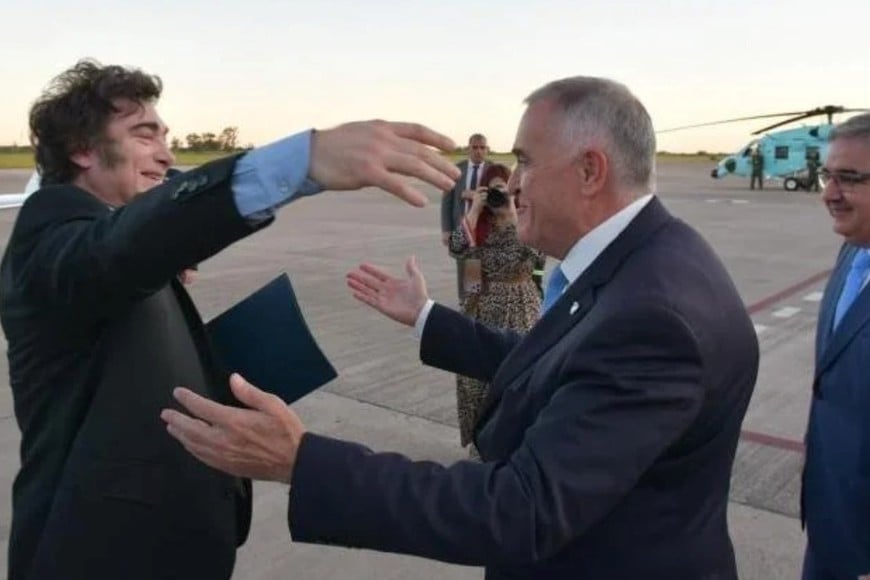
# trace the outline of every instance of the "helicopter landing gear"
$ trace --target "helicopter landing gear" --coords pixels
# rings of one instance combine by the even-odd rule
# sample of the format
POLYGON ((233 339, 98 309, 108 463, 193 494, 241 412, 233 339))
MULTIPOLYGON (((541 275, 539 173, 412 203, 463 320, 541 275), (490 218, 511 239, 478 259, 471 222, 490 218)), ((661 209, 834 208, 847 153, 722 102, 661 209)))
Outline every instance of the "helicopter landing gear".
MULTIPOLYGON (((792 176, 784 179, 783 184, 784 189, 790 192, 801 191, 812 192, 814 189, 810 180, 808 176, 792 176)), ((814 190, 817 192, 818 192, 818 188, 814 190)))
POLYGON ((791 192, 796 191, 803 186, 800 180, 796 177, 787 177, 783 182, 783 186, 785 190, 791 192))

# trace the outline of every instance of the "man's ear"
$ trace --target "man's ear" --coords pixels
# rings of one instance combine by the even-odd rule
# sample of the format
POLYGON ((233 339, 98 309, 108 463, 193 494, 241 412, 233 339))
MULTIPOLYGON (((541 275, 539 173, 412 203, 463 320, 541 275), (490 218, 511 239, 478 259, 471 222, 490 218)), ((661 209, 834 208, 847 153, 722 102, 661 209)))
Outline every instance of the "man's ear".
POLYGON ((82 170, 86 170, 94 166, 97 162, 97 153, 95 148, 91 148, 89 149, 85 149, 75 152, 70 155, 70 160, 82 170))
POLYGON ((609 171, 609 160, 603 152, 593 149, 589 149, 581 152, 575 162, 575 167, 582 187, 585 192, 593 193, 598 191, 603 188, 607 180, 609 171))

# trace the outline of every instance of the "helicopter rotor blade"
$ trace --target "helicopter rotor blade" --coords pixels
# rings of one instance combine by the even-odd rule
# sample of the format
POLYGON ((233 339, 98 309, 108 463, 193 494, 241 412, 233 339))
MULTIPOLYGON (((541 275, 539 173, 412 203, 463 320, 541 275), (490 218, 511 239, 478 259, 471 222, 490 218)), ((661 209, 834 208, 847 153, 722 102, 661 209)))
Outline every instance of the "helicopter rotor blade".
POLYGON ((860 108, 846 108, 841 106, 828 105, 805 111, 769 114, 750 116, 696 124, 677 127, 656 131, 657 134, 702 127, 759 119, 783 117, 792 117, 765 127, 751 133, 753 136, 774 128, 815 116, 827 115, 830 123, 831 116, 835 114, 857 112, 870 112, 870 109, 860 108))
POLYGON ((868 109, 848 109, 841 106, 833 106, 829 105, 824 107, 820 107, 797 116, 765 127, 761 129, 752 132, 751 135, 756 135, 784 125, 802 120, 810 117, 828 115, 828 121, 830 124, 832 115, 837 114, 855 112, 868 112, 868 109))
POLYGON ((768 118, 773 118, 787 116, 801 115, 806 112, 789 112, 787 113, 783 113, 759 115, 743 117, 731 119, 710 122, 677 127, 656 131, 656 133, 663 133, 707 126, 759 119, 768 118))
POLYGON ((808 118, 819 115, 825 113, 809 112, 804 114, 800 115, 778 122, 755 131, 751 132, 752 135, 756 135, 784 125, 799 121, 803 119, 808 118))

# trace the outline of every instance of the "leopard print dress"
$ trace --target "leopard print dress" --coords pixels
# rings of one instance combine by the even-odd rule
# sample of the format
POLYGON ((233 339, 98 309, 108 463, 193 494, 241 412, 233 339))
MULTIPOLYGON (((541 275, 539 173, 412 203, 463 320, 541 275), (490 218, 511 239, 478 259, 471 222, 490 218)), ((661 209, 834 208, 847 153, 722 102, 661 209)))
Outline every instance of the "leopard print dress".
MULTIPOLYGON (((449 242, 449 249, 452 256, 458 259, 476 258, 480 260, 482 273, 482 287, 478 292, 466 294, 460 303, 463 313, 479 321, 498 328, 527 332, 540 317, 541 300, 539 290, 532 277, 533 271, 537 268, 543 269, 544 255, 518 241, 515 224, 508 223, 494 226, 484 243, 472 248, 462 228, 452 231, 449 242)), ((473 443, 473 434, 488 388, 488 383, 457 374, 457 405, 461 446, 471 445, 470 451, 471 457, 479 457, 473 443)))

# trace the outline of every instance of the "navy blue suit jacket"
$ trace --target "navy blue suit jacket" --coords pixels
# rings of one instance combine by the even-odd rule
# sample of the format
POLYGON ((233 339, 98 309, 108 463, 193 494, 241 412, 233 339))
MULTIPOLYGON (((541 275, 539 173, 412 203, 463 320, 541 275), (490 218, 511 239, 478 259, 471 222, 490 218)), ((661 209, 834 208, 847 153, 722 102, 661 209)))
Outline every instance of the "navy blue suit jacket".
POLYGON ((819 315, 816 344, 816 367, 813 386, 813 396, 806 439, 806 458, 802 496, 803 514, 807 529, 809 543, 818 564, 833 573, 851 578, 870 572, 870 368, 867 361, 870 356, 870 291, 863 291, 845 314, 835 332, 831 332, 835 308, 857 248, 848 244, 843 246, 824 294, 819 315))
POLYGON ((758 371, 758 346, 755 332, 728 274, 707 244, 688 226, 672 217, 654 198, 525 337, 493 330, 436 304, 425 327, 421 348, 424 363, 492 382, 486 408, 478 424, 475 440, 485 462, 460 461, 448 467, 425 461, 414 462, 395 454, 376 454, 359 445, 308 434, 302 440, 292 482, 289 519, 293 540, 345 545, 412 554, 449 562, 487 567, 486 578, 563 579, 736 579, 736 566, 725 520, 730 473, 740 428, 758 371))

